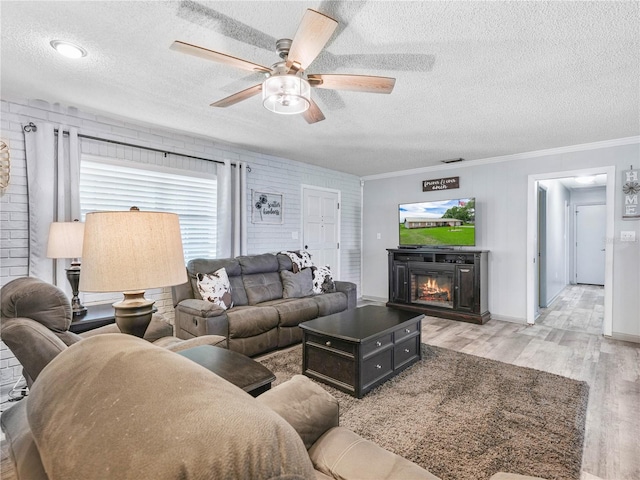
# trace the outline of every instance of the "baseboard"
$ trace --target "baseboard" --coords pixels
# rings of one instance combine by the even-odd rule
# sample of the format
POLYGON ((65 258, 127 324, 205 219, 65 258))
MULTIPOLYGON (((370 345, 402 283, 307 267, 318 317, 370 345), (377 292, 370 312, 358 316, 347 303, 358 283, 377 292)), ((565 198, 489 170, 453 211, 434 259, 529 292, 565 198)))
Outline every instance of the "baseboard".
POLYGON ((507 322, 519 324, 527 324, 526 319, 524 318, 513 317, 501 315, 497 315, 493 313, 491 315, 491 319, 494 320, 504 321, 507 322))
POLYGON ((387 303, 388 299, 389 298, 384 297, 366 296, 363 295, 360 300, 365 301, 369 301, 381 303, 387 303))
POLYGON ((640 343, 640 336, 636 335, 632 335, 618 332, 612 332, 612 334, 609 338, 616 340, 635 343, 640 343))

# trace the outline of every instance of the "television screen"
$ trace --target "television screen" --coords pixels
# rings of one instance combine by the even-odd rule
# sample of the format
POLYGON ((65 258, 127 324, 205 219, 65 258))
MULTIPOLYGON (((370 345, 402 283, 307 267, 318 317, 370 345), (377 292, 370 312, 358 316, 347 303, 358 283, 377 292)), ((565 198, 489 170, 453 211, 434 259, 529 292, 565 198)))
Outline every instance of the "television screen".
POLYGON ((399 204, 399 246, 475 246, 475 198, 463 198, 457 199, 399 204))

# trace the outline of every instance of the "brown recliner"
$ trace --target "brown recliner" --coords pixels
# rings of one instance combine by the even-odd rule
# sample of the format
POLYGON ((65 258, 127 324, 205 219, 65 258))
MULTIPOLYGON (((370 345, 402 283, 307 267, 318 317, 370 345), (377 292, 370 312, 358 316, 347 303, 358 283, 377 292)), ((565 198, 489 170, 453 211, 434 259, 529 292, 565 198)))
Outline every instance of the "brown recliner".
MULTIPOLYGON (((30 386, 45 366, 63 350, 87 337, 107 333, 121 333, 115 324, 105 326, 80 334, 74 333, 68 330, 72 320, 72 313, 69 299, 59 288, 34 277, 22 277, 11 281, 0 289, 0 338, 13 353, 22 366, 27 385, 30 386)), ((178 351, 204 344, 226 347, 226 341, 224 337, 212 335, 183 340, 173 336, 173 327, 160 316, 155 314, 145 334, 145 339, 157 345, 173 351, 178 351)))

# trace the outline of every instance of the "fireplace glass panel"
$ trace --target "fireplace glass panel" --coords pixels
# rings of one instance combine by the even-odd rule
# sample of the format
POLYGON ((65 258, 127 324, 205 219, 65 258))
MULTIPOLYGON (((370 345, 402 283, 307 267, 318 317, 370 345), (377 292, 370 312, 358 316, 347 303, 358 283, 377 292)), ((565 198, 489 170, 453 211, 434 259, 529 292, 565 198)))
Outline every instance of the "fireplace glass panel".
POLYGON ((453 272, 411 272, 411 303, 422 304, 450 308, 454 307, 453 296, 453 287, 454 279, 453 272))

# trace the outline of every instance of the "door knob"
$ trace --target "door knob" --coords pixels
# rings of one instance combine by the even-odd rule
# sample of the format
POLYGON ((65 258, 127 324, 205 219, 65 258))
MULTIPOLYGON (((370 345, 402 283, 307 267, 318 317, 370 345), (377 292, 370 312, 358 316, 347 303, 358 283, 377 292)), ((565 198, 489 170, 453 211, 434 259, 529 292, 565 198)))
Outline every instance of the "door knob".
POLYGON ((308 248, 308 245, 305 245, 305 250, 309 249, 308 248))

